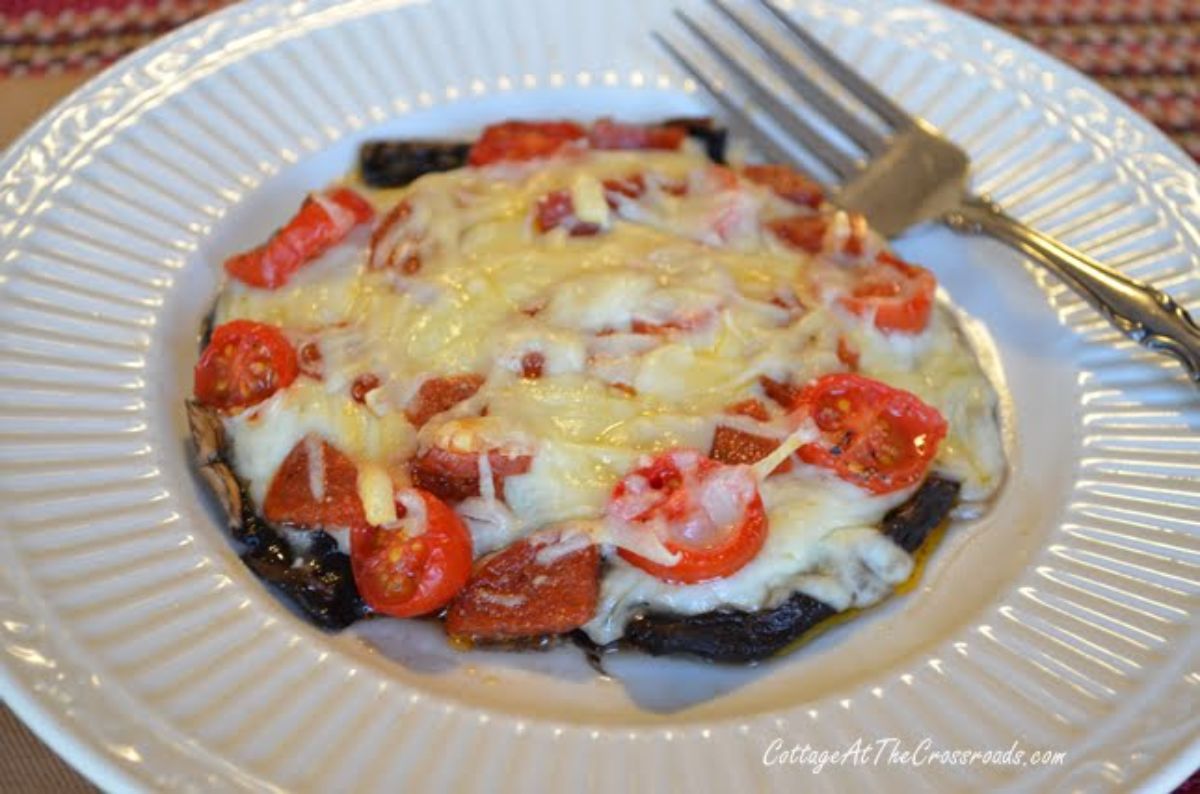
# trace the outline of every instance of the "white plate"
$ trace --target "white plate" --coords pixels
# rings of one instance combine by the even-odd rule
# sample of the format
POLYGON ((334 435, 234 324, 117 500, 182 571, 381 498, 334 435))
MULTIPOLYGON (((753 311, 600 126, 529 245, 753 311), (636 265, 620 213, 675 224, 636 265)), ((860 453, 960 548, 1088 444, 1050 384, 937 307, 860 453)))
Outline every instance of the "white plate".
MULTIPOLYGON (((824 635, 797 654, 756 668, 725 669, 675 660, 617 659, 615 681, 597 678, 572 655, 447 654, 435 637, 407 637, 396 663, 351 636, 328 638, 294 616, 244 569, 214 521, 185 460, 181 400, 188 390, 198 324, 217 288, 218 262, 230 251, 256 241, 294 207, 298 195, 351 167, 356 143, 371 135, 455 133, 507 116, 655 117, 703 109, 646 39, 647 28, 669 23, 669 4, 477 0, 429 5, 383 1, 343 4, 299 1, 241 5, 200 21, 129 58, 70 98, 13 147, 0 166, 0 505, 2 680, 6 701, 48 741, 100 784, 113 788, 379 790, 609 790, 819 788, 831 790, 1165 788, 1200 764, 1200 582, 1200 400, 1172 363, 1134 349, 1072 296, 998 246, 929 229, 904 240, 902 251, 934 268, 951 295, 992 333, 1009 397, 1013 474, 1000 502, 985 519, 953 529, 916 591, 824 635), (1062 750, 1064 766, 846 764, 824 768, 763 765, 764 752, 775 738, 825 751, 895 737, 911 749, 927 736, 936 748, 1062 750)), ((1043 229, 1197 304, 1200 204, 1196 169, 1154 130, 1084 79, 999 32, 926 3, 811 0, 797 9, 831 44, 897 97, 969 147, 978 165, 978 182, 1043 229)))

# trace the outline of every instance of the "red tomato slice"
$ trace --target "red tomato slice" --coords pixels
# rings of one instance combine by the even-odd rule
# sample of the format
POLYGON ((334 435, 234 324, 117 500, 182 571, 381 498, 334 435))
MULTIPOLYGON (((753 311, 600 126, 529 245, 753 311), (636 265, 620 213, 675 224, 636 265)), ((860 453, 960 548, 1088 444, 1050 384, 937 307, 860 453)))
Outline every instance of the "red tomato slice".
POLYGON ((252 286, 271 289, 284 285, 302 267, 342 240, 356 225, 368 222, 373 218, 374 210, 366 200, 348 188, 338 187, 307 197, 296 215, 265 244, 247 252, 235 255, 225 262, 225 269, 230 276, 252 286))
POLYGON ((293 382, 298 375, 299 367, 296 351, 280 331, 273 326, 247 320, 234 320, 217 327, 194 369, 194 394, 201 403, 221 410, 232 411, 259 403, 293 382))
POLYGON ((766 540, 767 525, 764 507, 752 474, 745 468, 724 465, 691 450, 677 450, 659 455, 627 475, 615 487, 608 508, 611 516, 656 532, 667 551, 680 556, 674 565, 652 561, 623 548, 618 552, 626 561, 666 581, 687 584, 727 576, 740 569, 756 556, 766 540))
POLYGON ((919 332, 927 326, 932 310, 937 283, 932 273, 924 268, 909 264, 887 253, 880 253, 873 265, 861 267, 849 294, 840 298, 839 303, 850 312, 864 317, 874 312, 874 324, 880 331, 911 333, 919 332))
POLYGON ((288 524, 305 529, 319 529, 329 527, 353 527, 365 524, 365 518, 357 487, 357 470, 355 464, 335 447, 315 436, 309 436, 296 444, 273 477, 263 504, 263 514, 269 521, 288 524))
POLYGON ((589 143, 593 149, 606 150, 676 150, 681 146, 687 135, 686 129, 680 126, 662 125, 642 125, 619 123, 609 119, 601 119, 593 124, 588 133, 589 143))
POLYGON ((803 461, 832 470, 841 478, 874 493, 887 493, 913 485, 923 477, 947 431, 947 424, 939 412, 910 393, 856 374, 840 373, 823 376, 806 386, 798 401, 799 415, 812 419, 823 436, 821 440, 801 447, 798 453, 803 461))
MULTIPOLYGON (((725 426, 718 426, 715 431, 709 455, 713 460, 732 465, 750 465, 756 463, 771 454, 780 444, 779 440, 747 432, 736 428, 725 426)), ((786 459, 775 468, 772 473, 789 472, 792 468, 792 460, 786 459)))
POLYGON ((476 374, 463 374, 451 376, 432 378, 424 382, 410 401, 405 411, 406 416, 413 425, 419 427, 423 425, 434 416, 473 396, 484 382, 484 378, 476 374))
POLYGON ((594 616, 599 596, 600 556, 597 546, 591 543, 574 551, 571 538, 560 542, 556 531, 550 538, 544 533, 521 540, 482 560, 468 583, 451 604, 446 616, 445 629, 452 636, 488 641, 561 634, 581 626, 594 616), (559 541, 567 551, 559 554, 554 546, 559 541))
POLYGON ((824 201, 824 194, 820 185, 803 174, 784 165, 770 164, 768 165, 750 165, 743 168, 742 173, 751 181, 765 186, 787 201, 816 209, 824 201))
POLYGON ((471 166, 482 166, 505 161, 513 162, 533 160, 552 156, 569 142, 583 138, 586 133, 580 125, 567 121, 545 122, 509 121, 487 127, 470 152, 468 160, 471 166))
POLYGON ((418 490, 409 490, 413 503, 408 506, 397 500, 397 512, 400 517, 417 524, 418 530, 407 530, 402 522, 398 528, 377 527, 364 524, 354 527, 351 534, 351 565, 356 585, 365 602, 376 612, 396 617, 412 617, 433 612, 448 604, 466 583, 470 575, 473 554, 471 536, 460 518, 443 502, 431 494, 418 490))
MULTIPOLYGON (((410 473, 413 483, 445 500, 455 502, 481 494, 479 467, 479 455, 452 451, 433 445, 410 462, 410 473)), ((508 476, 523 474, 529 470, 532 460, 531 456, 522 454, 512 455, 497 450, 487 452, 489 466, 492 470, 494 488, 497 494, 503 494, 503 483, 508 476)))

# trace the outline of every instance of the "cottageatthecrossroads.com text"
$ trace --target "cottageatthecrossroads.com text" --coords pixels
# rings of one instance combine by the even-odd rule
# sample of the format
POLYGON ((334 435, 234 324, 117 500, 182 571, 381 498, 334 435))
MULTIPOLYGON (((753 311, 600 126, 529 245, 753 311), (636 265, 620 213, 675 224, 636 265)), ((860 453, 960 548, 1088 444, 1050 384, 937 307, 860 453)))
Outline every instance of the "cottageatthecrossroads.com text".
POLYGON ((1009 748, 984 750, 974 749, 951 749, 935 747, 931 739, 926 738, 914 745, 906 745, 900 738, 890 737, 872 740, 857 739, 845 748, 835 750, 814 748, 810 745, 798 743, 788 746, 783 738, 775 738, 764 751, 762 762, 765 766, 807 766, 813 774, 820 774, 827 766, 906 766, 919 767, 942 766, 1006 766, 1017 767, 1040 766, 1059 766, 1065 764, 1065 751, 1043 750, 1026 750, 1016 740, 1009 748))

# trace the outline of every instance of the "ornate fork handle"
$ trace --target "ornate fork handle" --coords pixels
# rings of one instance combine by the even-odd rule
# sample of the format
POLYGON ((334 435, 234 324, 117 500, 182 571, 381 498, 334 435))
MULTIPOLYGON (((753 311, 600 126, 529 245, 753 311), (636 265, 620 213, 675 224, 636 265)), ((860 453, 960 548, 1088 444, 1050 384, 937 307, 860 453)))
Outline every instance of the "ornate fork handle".
POLYGON ((946 222, 957 231, 985 233, 1022 251, 1047 267, 1089 302, 1127 336, 1147 348, 1171 354, 1182 362, 1192 380, 1200 384, 1200 329, 1185 309, 1166 293, 1116 272, 1093 259, 1015 220, 986 198, 968 197, 957 210, 947 213, 946 222))

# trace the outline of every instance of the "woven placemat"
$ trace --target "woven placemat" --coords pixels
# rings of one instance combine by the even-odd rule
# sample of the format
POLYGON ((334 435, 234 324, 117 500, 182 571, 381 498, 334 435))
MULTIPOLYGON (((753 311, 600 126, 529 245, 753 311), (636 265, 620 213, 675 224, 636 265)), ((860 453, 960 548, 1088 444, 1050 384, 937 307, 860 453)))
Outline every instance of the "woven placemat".
MULTIPOLYGON (((997 24, 1095 78, 1174 138, 1192 156, 1200 161, 1200 0, 942 0, 946 4, 997 24)), ((46 106, 76 84, 70 77, 95 71, 178 25, 228 4, 229 0, 0 0, 0 90, 6 78, 15 78, 23 90, 4 94, 46 106), (35 95, 40 86, 45 96, 35 95)), ((0 792, 91 792, 95 789, 43 745, 5 708, 0 707, 0 792)), ((1183 785, 1176 794, 1200 794, 1199 774, 1183 785)), ((15 114, 15 110, 0 103, 0 113, 15 114)))

